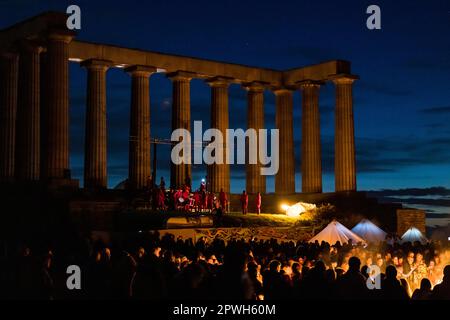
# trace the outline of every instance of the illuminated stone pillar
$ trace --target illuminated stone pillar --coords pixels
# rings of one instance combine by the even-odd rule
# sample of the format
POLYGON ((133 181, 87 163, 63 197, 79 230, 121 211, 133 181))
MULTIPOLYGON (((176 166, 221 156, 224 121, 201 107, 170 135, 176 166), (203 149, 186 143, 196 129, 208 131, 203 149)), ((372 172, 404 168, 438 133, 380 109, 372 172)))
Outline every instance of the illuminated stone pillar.
POLYGON ((14 53, 4 53, 0 55, 0 182, 9 182, 14 180, 15 166, 15 152, 16 122, 17 106, 18 84, 18 55, 14 53))
POLYGON ((259 129, 264 129, 264 86, 258 83, 252 83, 245 87, 248 91, 247 98, 248 105, 247 118, 247 129, 255 129, 258 137, 256 150, 250 151, 247 147, 247 151, 256 153, 257 164, 251 164, 247 162, 246 167, 246 189, 248 193, 253 194, 259 192, 263 194, 266 193, 266 177, 261 174, 262 165, 260 164, 258 152, 259 148, 259 129))
MULTIPOLYGON (((167 75, 173 81, 173 90, 172 121, 172 131, 182 128, 190 131, 190 123, 191 119, 190 114, 190 82, 194 75, 195 74, 179 71, 167 75)), ((191 164, 181 164, 177 165, 171 162, 171 176, 170 183, 172 187, 178 187, 183 185, 188 177, 192 180, 191 171, 191 164)), ((183 157, 183 154, 179 155, 183 157)))
POLYGON ((226 141, 226 130, 229 129, 229 119, 228 96, 228 91, 230 80, 218 77, 207 81, 211 87, 211 127, 220 130, 224 138, 222 151, 223 159, 223 164, 215 164, 208 166, 208 177, 210 181, 210 191, 217 193, 223 189, 226 193, 230 193, 230 168, 226 158, 227 150, 226 141))
POLYGON ((358 77, 351 75, 337 75, 330 77, 336 86, 336 102, 335 125, 335 189, 337 192, 342 191, 356 191, 356 172, 354 124, 352 88, 352 84, 358 77))
POLYGON ((15 175, 18 181, 36 181, 40 179, 40 54, 43 48, 31 42, 23 42, 20 46, 19 69, 19 89, 17 113, 16 134, 16 162, 15 175))
POLYGON ((70 179, 69 154, 69 69, 68 65, 69 51, 69 44, 73 38, 73 34, 69 32, 62 32, 54 32, 48 35, 47 50, 46 76, 48 80, 46 87, 46 105, 42 107, 43 124, 45 124, 43 141, 45 153, 42 158, 44 162, 40 165, 44 166, 42 171, 46 179, 51 181, 66 180, 70 179))
POLYGON ((130 187, 137 190, 143 189, 146 185, 147 177, 151 176, 151 160, 150 121, 150 92, 149 83, 151 74, 156 72, 156 68, 144 66, 133 66, 125 70, 131 75, 132 83, 132 93, 130 117, 130 138, 129 161, 129 177, 130 187))
POLYGON ((313 81, 304 81, 300 83, 300 87, 302 94, 302 150, 301 154, 302 182, 302 193, 322 193, 322 174, 321 151, 320 126, 319 99, 320 83, 313 81))
POLYGON ((99 60, 88 60, 80 64, 87 69, 87 93, 85 135, 85 150, 84 173, 84 188, 107 188, 107 121, 106 98, 106 72, 111 62, 99 60))
POLYGON ((278 194, 290 194, 295 193, 295 156, 294 145, 293 122, 293 98, 292 91, 284 88, 277 88, 273 90, 276 97, 276 117, 275 121, 276 127, 279 131, 279 170, 275 177, 275 192, 278 194))

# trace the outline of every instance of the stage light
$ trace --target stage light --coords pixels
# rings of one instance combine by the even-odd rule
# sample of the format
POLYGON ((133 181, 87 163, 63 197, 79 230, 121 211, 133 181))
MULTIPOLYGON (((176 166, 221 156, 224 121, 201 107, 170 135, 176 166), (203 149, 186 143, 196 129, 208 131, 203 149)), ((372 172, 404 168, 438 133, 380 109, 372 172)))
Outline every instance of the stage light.
POLYGON ((290 207, 290 206, 286 204, 283 204, 282 203, 281 208, 283 211, 287 211, 290 207))

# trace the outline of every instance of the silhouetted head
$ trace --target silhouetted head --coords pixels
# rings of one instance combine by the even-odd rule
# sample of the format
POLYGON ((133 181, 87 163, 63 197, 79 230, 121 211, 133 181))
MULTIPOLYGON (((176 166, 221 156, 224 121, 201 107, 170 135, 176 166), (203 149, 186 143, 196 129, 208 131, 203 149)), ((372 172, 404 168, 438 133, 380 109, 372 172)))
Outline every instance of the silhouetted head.
POLYGON ((448 282, 446 281, 450 282, 450 265, 447 265, 444 269, 443 273, 444 275, 444 281, 445 281, 448 282))
POLYGON ((247 264, 248 273, 251 275, 257 276, 255 275, 257 275, 258 267, 257 263, 256 263, 252 261, 247 264))
POLYGON ((430 280, 426 278, 424 278, 421 280, 420 289, 423 290, 430 291, 432 286, 430 280))
POLYGON ((292 265, 292 267, 291 267, 294 274, 300 274, 300 264, 298 262, 294 262, 292 265))
POLYGON ((315 263, 315 268, 314 266, 315 271, 320 272, 325 272, 326 268, 326 267, 323 261, 321 260, 320 260, 315 263))
POLYGON ((336 279, 336 274, 334 270, 332 269, 328 269, 327 271, 326 269, 325 275, 326 279, 328 282, 333 283, 336 279))
POLYGON ((281 264, 280 262, 276 260, 272 260, 269 265, 269 270, 275 272, 280 272, 281 268, 281 264))
POLYGON ((351 257, 349 260, 348 265, 349 263, 349 271, 351 271, 356 272, 360 270, 361 261, 360 260, 358 257, 351 257))
POLYGON ((367 275, 368 273, 368 267, 369 266, 365 265, 361 268, 361 272, 363 275, 367 275))
POLYGON ((386 268, 386 278, 389 279, 396 279, 397 275, 397 269, 393 266, 391 265, 386 268))

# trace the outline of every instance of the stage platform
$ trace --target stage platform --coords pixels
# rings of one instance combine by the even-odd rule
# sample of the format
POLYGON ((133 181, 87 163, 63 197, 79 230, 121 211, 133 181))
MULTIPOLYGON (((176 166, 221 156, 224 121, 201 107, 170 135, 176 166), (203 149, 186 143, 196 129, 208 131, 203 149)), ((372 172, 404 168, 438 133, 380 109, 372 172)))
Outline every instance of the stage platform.
MULTIPOLYGON (((46 232, 68 228, 72 230, 87 232, 94 230, 113 232, 135 232, 141 230, 162 230, 172 226, 168 222, 170 218, 189 219, 195 228, 207 228, 216 227, 216 222, 203 217, 203 222, 195 225, 195 221, 202 221, 201 214, 173 212, 154 212, 150 210, 148 201, 141 195, 137 195, 125 190, 104 190, 90 191, 74 188, 68 188, 56 190, 43 187, 39 185, 17 186, 11 185, 7 187, 0 185, 1 199, 4 208, 1 219, 1 228, 5 233, 14 234, 16 229, 25 232, 46 232)), ((280 205, 285 204, 291 205, 301 201, 316 204, 330 204, 336 207, 337 212, 342 216, 356 215, 360 217, 375 218, 386 230, 396 230, 396 210, 402 206, 398 204, 379 204, 376 199, 368 198, 364 192, 354 192, 352 193, 294 194, 282 196, 273 194, 262 195, 262 212, 273 214, 284 214, 280 205)), ((233 194, 229 196, 231 212, 240 212, 240 194, 233 194)), ((249 212, 255 212, 255 195, 249 195, 249 212)), ((223 225, 220 227, 246 227, 235 223, 235 218, 229 225, 223 225)), ((256 216, 256 225, 260 224, 256 216)))

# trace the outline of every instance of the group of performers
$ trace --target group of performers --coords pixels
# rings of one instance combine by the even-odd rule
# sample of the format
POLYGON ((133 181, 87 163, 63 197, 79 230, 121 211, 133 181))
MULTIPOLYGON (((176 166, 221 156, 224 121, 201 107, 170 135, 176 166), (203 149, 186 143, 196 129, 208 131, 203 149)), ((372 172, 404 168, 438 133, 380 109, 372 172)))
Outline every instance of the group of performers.
POLYGON ((153 209, 158 210, 171 210, 191 212, 212 212, 220 208, 221 212, 226 212, 229 208, 229 203, 227 195, 222 188, 217 198, 216 194, 207 191, 206 184, 203 180, 199 189, 194 191, 191 190, 190 179, 187 179, 184 185, 180 187, 167 190, 165 187, 165 182, 162 176, 159 187, 152 184, 150 195, 153 209))
MULTIPOLYGON (((248 212, 248 208, 249 200, 248 193, 244 190, 242 194, 240 199, 241 205, 241 207, 243 215, 246 215, 248 212)), ((262 200, 260 192, 259 191, 256 195, 255 202, 255 206, 257 215, 260 215, 261 211, 262 200)))
MULTIPOLYGON (((161 178, 159 186, 155 185, 150 178, 147 183, 149 194, 150 202, 153 209, 163 211, 168 210, 172 210, 190 212, 215 212, 219 211, 221 214, 229 211, 229 202, 227 193, 222 188, 217 197, 215 193, 208 191, 205 181, 202 181, 199 188, 195 191, 191 191, 190 178, 187 178, 185 184, 180 187, 167 190, 163 176, 161 178)), ((249 198, 248 193, 244 190, 240 198, 242 213, 244 215, 248 214, 249 198)), ((256 213, 260 215, 262 200, 260 192, 256 193, 255 203, 256 213)))

